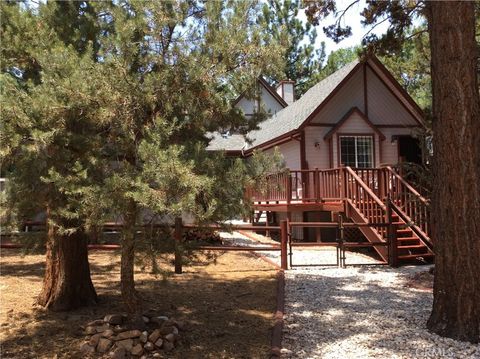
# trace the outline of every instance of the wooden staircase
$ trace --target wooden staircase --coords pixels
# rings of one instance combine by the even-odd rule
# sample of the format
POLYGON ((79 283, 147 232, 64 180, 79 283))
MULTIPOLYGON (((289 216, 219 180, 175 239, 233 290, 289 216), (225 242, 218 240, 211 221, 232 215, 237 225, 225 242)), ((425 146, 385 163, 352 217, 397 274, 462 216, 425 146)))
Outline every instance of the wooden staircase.
MULTIPOLYGON (((356 171, 346 166, 344 183, 348 214, 355 223, 377 223, 390 221, 396 227, 397 257, 400 264, 413 263, 428 263, 434 259, 433 244, 427 232, 429 223, 423 223, 429 219, 428 212, 428 202, 403 179, 389 167, 378 169, 360 170, 356 171), (383 199, 378 198, 381 194, 383 199)), ((387 231, 382 227, 363 228, 360 230, 370 242, 375 243, 387 241, 387 231)), ((387 250, 381 247, 374 247, 384 260, 387 260, 387 250)))

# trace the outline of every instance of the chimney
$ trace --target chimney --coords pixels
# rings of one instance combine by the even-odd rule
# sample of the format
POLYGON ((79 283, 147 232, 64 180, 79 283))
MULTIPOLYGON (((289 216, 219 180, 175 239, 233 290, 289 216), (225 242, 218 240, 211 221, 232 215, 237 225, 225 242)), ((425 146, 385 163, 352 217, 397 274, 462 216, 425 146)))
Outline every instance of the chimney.
POLYGON ((276 89, 277 94, 281 96, 285 101, 288 105, 289 105, 295 101, 294 88, 295 82, 291 80, 281 80, 276 89))

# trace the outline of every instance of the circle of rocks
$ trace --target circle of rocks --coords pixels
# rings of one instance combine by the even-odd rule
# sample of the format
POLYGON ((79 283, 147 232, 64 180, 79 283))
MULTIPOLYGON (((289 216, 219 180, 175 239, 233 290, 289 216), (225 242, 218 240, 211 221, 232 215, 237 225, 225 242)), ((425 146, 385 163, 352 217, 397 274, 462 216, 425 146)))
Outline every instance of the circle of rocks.
POLYGON ((158 315, 153 311, 149 311, 142 314, 143 327, 136 329, 131 325, 127 325, 127 316, 123 314, 111 314, 107 315, 102 319, 95 320, 87 323, 84 332, 86 336, 84 341, 80 344, 80 351, 84 354, 97 354, 106 356, 115 359, 122 359, 131 357, 144 359, 162 357, 162 354, 174 350, 180 339, 180 331, 185 330, 185 323, 166 316, 158 315))

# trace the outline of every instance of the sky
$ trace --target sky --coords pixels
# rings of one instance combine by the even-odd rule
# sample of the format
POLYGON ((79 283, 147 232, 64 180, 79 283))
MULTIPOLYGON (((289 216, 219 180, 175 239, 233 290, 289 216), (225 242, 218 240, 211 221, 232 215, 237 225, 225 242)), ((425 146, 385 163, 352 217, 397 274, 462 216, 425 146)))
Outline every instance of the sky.
MULTIPOLYGON (((333 51, 343 48, 355 46, 360 44, 365 34, 369 31, 370 27, 364 27, 361 23, 362 17, 360 13, 366 6, 365 0, 360 0, 358 3, 353 5, 348 11, 342 21, 342 25, 348 25, 352 27, 352 35, 338 43, 338 44, 324 34, 322 27, 335 23, 335 16, 332 14, 322 21, 317 28, 317 46, 319 47, 321 42, 324 41, 327 56, 333 51)), ((385 33, 389 25, 388 21, 385 22, 376 27, 372 32, 378 35, 385 33)), ((348 7, 352 0, 337 0, 337 10, 341 11, 348 7)), ((306 17, 303 10, 299 12, 299 16, 302 21, 306 21, 306 17)))

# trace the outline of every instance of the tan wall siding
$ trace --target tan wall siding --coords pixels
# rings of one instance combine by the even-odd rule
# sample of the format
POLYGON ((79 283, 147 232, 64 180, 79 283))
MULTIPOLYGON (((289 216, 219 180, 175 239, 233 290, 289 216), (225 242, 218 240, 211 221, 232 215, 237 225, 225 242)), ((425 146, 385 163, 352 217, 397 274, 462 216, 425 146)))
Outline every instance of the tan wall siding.
POLYGON ((363 73, 361 69, 351 77, 347 82, 315 117, 312 121, 314 123, 336 123, 353 107, 358 107, 362 112, 364 108, 363 81, 363 73))
POLYGON ((368 116, 371 122, 375 124, 398 125, 415 125, 418 123, 415 120, 394 95, 390 91, 375 73, 369 68, 367 68, 368 110, 368 116))
POLYGON ((305 139, 306 159, 310 170, 315 168, 322 169, 330 168, 330 148, 329 141, 325 141, 324 137, 331 127, 320 127, 310 126, 305 128, 305 139), (315 143, 319 143, 317 147, 315 147, 315 143))
MULTIPOLYGON (((282 154, 285 161, 286 167, 292 169, 301 169, 300 154, 300 142, 297 140, 292 140, 283 144, 276 146, 281 154, 282 154)), ((265 151, 268 153, 273 154, 275 147, 265 151)))
POLYGON ((333 159, 334 167, 338 167, 340 165, 339 161, 338 146, 338 135, 346 135, 350 134, 355 135, 361 134, 370 135, 374 136, 374 147, 375 152, 374 157, 374 166, 378 166, 380 162, 380 142, 378 134, 362 119, 358 113, 353 113, 343 124, 337 131, 333 136, 332 140, 333 144, 333 159))
MULTIPOLYGON (((262 85, 260 85, 261 89, 261 98, 263 109, 272 115, 284 108, 282 106, 262 85)), ((248 99, 244 97, 234 106, 241 109, 245 114, 250 115, 256 112, 256 108, 255 99, 248 99)))
POLYGON ((381 144, 382 148, 382 153, 381 164, 386 165, 394 165, 398 163, 398 145, 397 141, 392 143, 392 136, 397 135, 404 135, 415 136, 418 130, 414 129, 402 128, 382 128, 382 132, 383 132, 386 138, 381 144))

